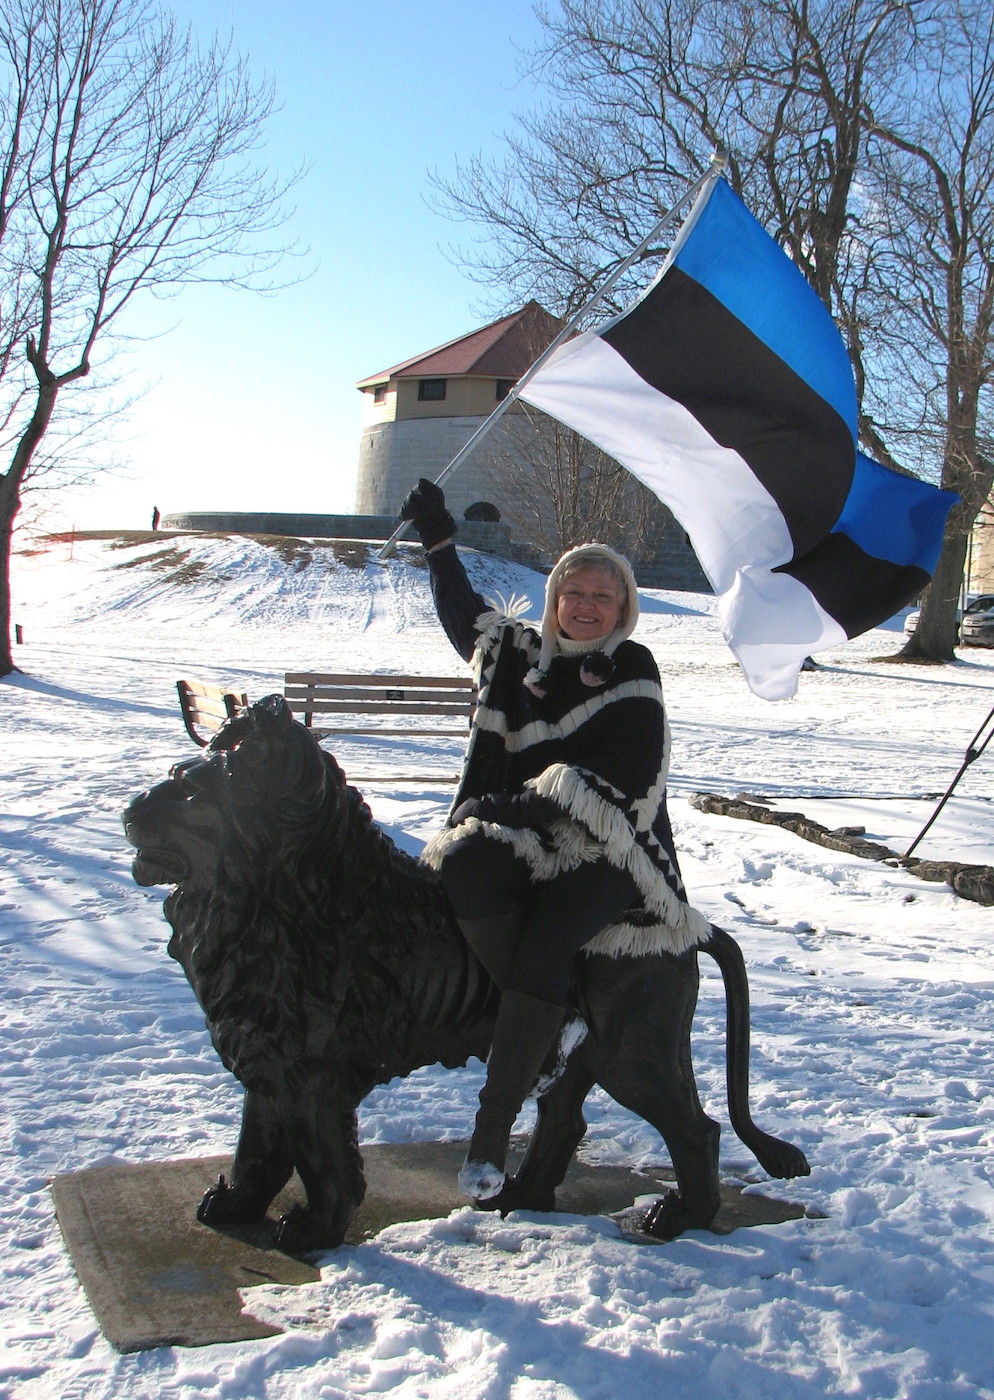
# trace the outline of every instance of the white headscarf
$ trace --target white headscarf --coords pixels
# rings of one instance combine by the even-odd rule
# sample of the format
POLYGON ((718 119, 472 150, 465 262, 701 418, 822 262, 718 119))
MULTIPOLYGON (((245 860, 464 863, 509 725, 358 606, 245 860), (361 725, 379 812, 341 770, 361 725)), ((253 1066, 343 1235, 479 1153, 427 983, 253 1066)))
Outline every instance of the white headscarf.
POLYGON ((554 656, 561 651, 587 653, 581 666, 581 677, 587 685, 601 685, 607 680, 613 669, 613 664, 605 666, 602 658, 610 658, 618 645, 632 634, 639 617, 639 604, 637 586, 631 565, 627 558, 604 544, 586 543, 565 552, 556 563, 548 576, 541 632, 542 641, 538 664, 529 671, 525 678, 524 684, 537 695, 544 695, 546 676, 554 656), (557 613, 559 592, 566 570, 573 566, 594 567, 612 564, 625 581, 627 593, 623 622, 607 636, 588 644, 572 643, 560 633, 557 613))

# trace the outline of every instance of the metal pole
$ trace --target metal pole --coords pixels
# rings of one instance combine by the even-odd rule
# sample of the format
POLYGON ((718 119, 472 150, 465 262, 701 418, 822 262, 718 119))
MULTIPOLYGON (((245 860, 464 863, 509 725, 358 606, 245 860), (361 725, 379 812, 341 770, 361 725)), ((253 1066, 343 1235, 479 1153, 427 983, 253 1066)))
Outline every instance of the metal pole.
MULTIPOLYGON (((566 339, 571 336, 585 317, 609 293, 637 259, 689 202, 695 199, 709 182, 714 183, 722 174, 727 164, 728 154, 723 148, 717 148, 713 153, 709 167, 680 197, 563 328, 550 344, 525 372, 501 402, 477 429, 434 481, 439 486, 479 444, 516 400, 526 385, 566 339)), ((411 522, 402 521, 380 550, 377 557, 382 562, 395 552, 396 543, 411 529, 411 522)))
POLYGON ((928 821, 904 854, 905 859, 909 857, 933 824, 954 790, 969 764, 981 755, 994 736, 994 728, 989 732, 983 742, 977 746, 980 736, 994 718, 994 706, 990 711, 971 741, 962 764, 946 792, 940 800, 928 821))

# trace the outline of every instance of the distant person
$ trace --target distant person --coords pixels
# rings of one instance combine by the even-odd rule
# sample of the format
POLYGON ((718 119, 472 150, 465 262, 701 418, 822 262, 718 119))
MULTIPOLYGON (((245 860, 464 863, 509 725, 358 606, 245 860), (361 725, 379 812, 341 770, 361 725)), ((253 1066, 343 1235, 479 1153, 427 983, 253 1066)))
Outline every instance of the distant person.
MULTIPOLYGON (((459 1180, 464 1195, 493 1209, 503 1188, 510 1128, 539 1072, 555 1071, 574 955, 608 926, 621 925, 636 947, 659 936, 681 951, 706 937, 707 922, 685 901, 667 814, 665 783, 669 746, 659 674, 651 652, 629 638, 639 616, 637 586, 628 561, 603 544, 584 544, 564 554, 549 575, 543 620, 534 626, 498 611, 474 591, 451 540, 457 528, 438 486, 423 478, 402 503, 401 517, 412 522, 424 544, 438 617, 455 649, 477 668, 479 695, 460 786, 445 828, 425 847, 424 860, 437 868, 463 935, 502 993, 473 1137, 459 1180)), ((586 1033, 581 1022, 570 1035, 586 1033)))
POLYGON ((159 524, 161 518, 159 508, 156 506, 153 507, 151 527, 153 531, 157 531, 159 524))

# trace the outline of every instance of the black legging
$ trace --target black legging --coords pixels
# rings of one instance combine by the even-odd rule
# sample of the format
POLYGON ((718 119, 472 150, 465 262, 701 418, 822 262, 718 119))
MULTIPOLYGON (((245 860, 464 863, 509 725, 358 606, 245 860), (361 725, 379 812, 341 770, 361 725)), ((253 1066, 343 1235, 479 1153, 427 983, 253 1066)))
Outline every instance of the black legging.
POLYGON ((585 863, 546 882, 533 882, 527 862, 515 856, 509 844, 474 831, 451 845, 440 866, 443 884, 458 919, 474 920, 519 910, 524 926, 507 973, 506 987, 562 1006, 566 1002, 573 959, 578 950, 638 901, 638 890, 630 874, 611 865, 604 857, 585 863))

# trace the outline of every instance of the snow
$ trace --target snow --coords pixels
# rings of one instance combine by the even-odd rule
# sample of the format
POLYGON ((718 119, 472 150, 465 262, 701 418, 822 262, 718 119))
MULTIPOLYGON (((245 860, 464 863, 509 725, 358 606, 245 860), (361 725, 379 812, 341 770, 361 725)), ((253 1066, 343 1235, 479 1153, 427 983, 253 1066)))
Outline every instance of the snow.
MULTIPOLYGON (((722 1125, 722 1177, 805 1205, 810 1218, 721 1237, 696 1231, 666 1246, 630 1246, 607 1219, 521 1214, 502 1220, 461 1208, 447 1219, 390 1226, 371 1242, 321 1256, 321 1281, 302 1288, 259 1287, 246 1295, 252 1311, 286 1330, 259 1342, 118 1356, 99 1333, 62 1246, 47 1185, 54 1174, 113 1161, 148 1161, 231 1151, 237 1134, 241 1092, 216 1059, 186 979, 165 953, 164 892, 134 885, 119 811, 192 749, 180 722, 173 683, 183 673, 227 682, 257 698, 279 688, 286 668, 452 670, 454 659, 433 618, 424 570, 409 549, 385 568, 324 544, 291 548, 248 539, 151 535, 43 543, 15 556, 14 619, 23 626, 22 673, 0 682, 4 767, 0 828, 0 1067, 5 1165, 0 1184, 0 1395, 16 1397, 392 1397, 402 1400, 643 1400, 994 1397, 994 1088, 991 1065, 994 912, 893 866, 833 853, 782 830, 699 813, 686 802, 692 792, 750 793, 902 850, 929 816, 994 702, 994 654, 971 649, 954 666, 915 668, 876 661, 898 649, 901 619, 819 659, 793 701, 771 706, 750 695, 720 637, 708 596, 646 592, 638 634, 659 660, 674 730, 672 814, 691 899, 743 945, 753 992, 753 1108, 761 1124, 802 1146, 814 1167, 809 1180, 770 1184, 726 1124, 721 982, 706 964, 693 1045, 702 1099, 722 1125)), ((392 779, 390 774, 452 771, 457 740, 346 742, 335 751, 395 840, 414 852, 441 821, 453 787, 392 779)), ((365 1143, 457 1139, 467 1135, 483 1067, 425 1070, 375 1092, 361 1109, 365 1143)), ((994 863, 989 754, 970 767, 918 854, 994 863)), ((633 1165, 667 1161, 656 1133, 596 1091, 588 1102, 587 1161, 633 1165)), ((468 553, 480 589, 541 596, 542 579, 526 570, 468 553)))

